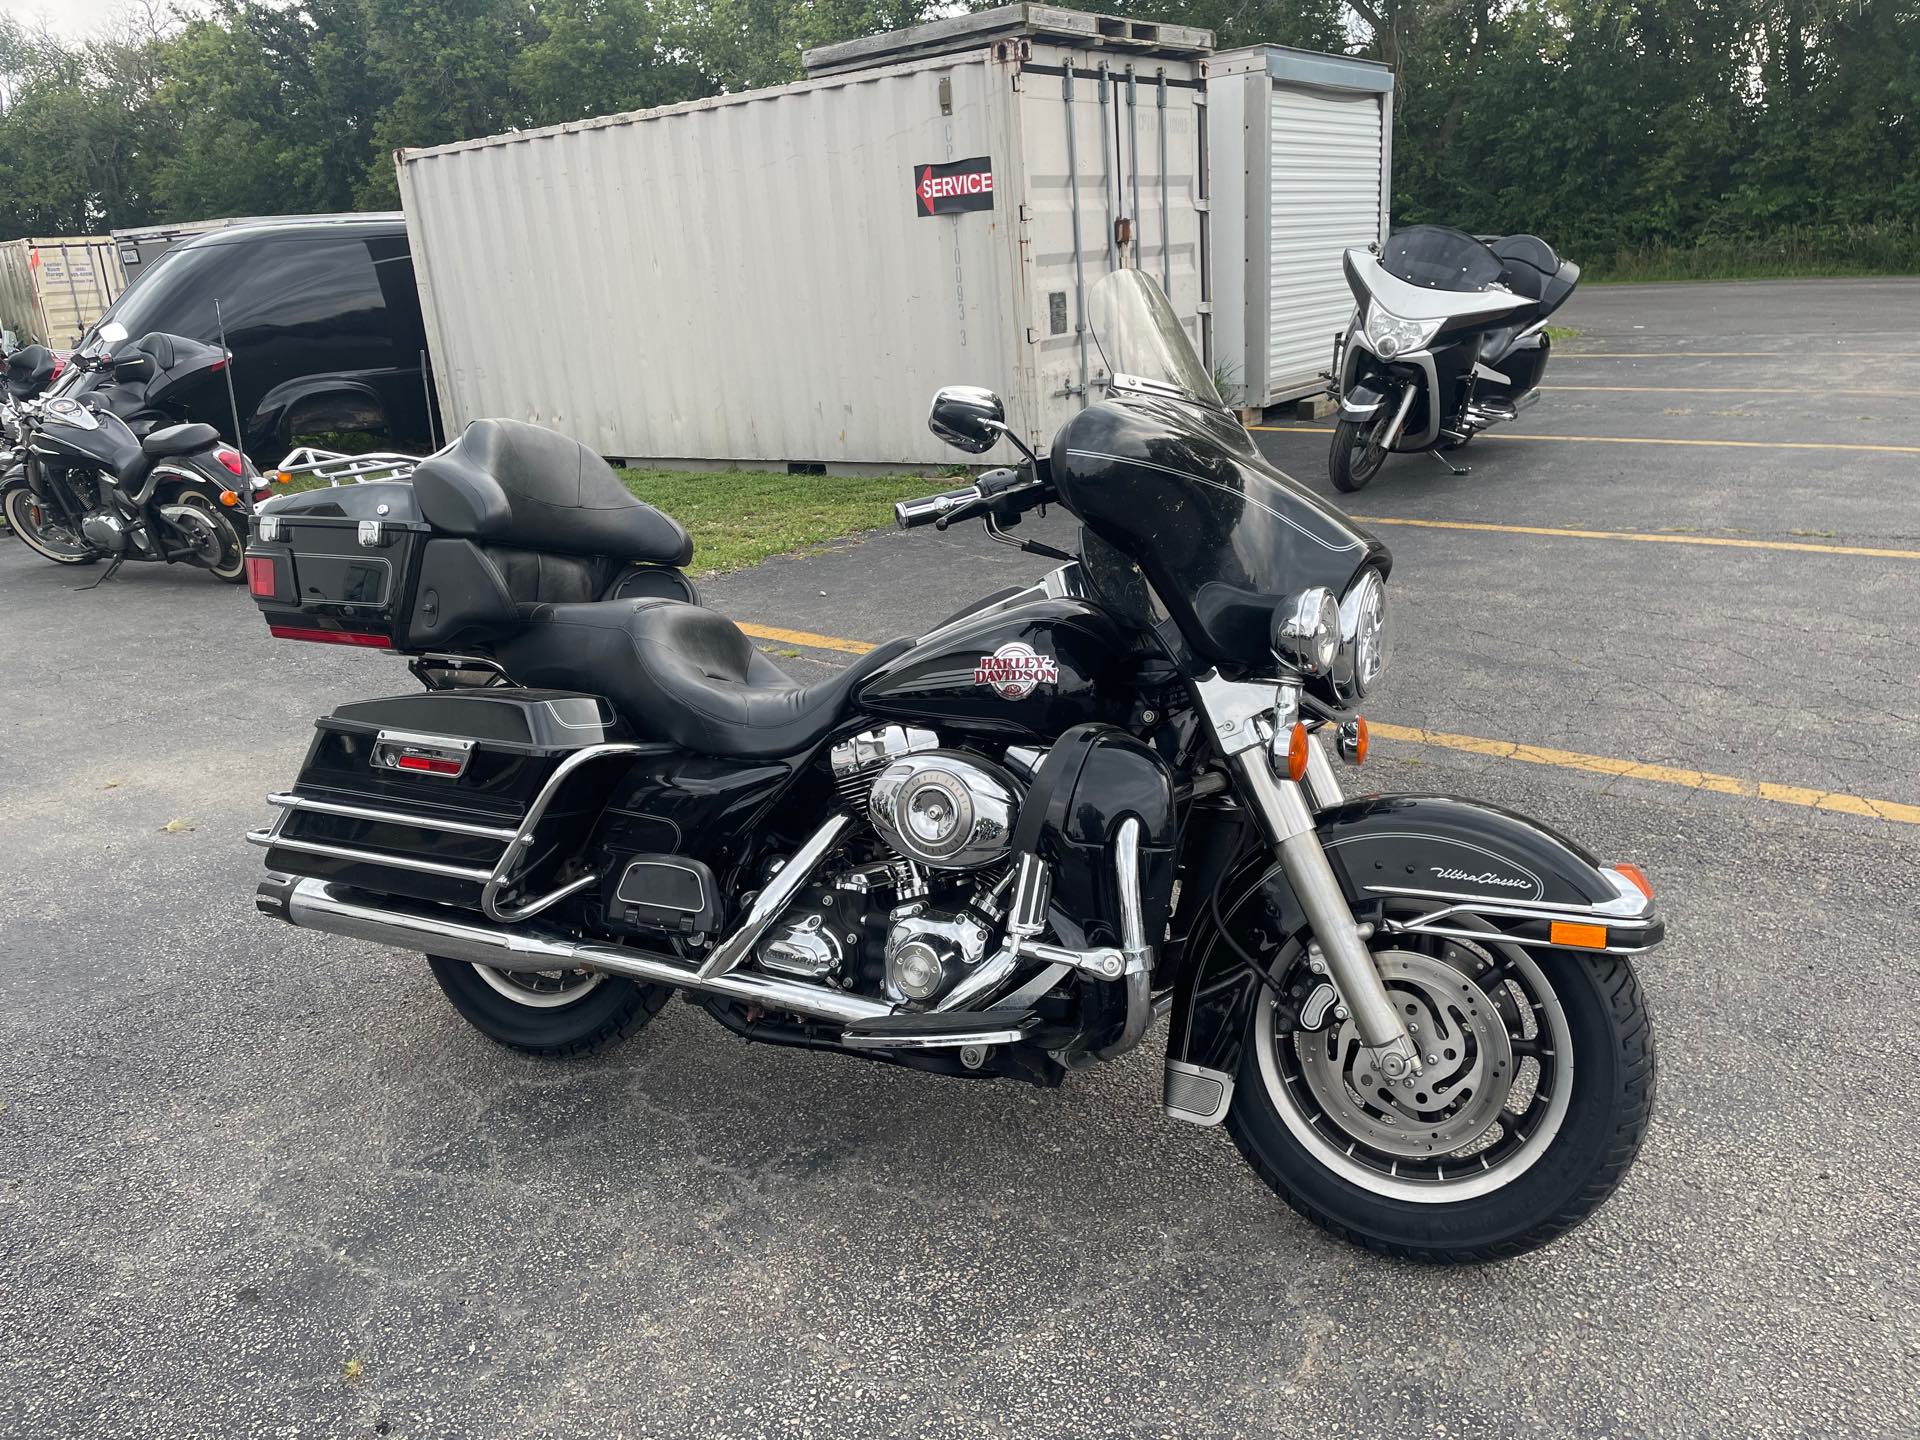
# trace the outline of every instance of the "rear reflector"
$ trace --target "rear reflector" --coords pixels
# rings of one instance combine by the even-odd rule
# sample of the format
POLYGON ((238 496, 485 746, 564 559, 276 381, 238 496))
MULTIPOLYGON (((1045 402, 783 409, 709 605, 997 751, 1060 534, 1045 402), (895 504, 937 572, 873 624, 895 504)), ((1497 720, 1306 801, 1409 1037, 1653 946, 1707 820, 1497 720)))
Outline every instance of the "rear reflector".
POLYGON ((415 754, 401 754, 393 761, 397 769, 437 774, 459 775, 464 767, 462 761, 438 758, 415 754))
POLYGON ((1553 945, 1590 949, 1604 949, 1607 944, 1607 933, 1605 925, 1599 925, 1554 921, 1550 925, 1550 941, 1553 945))
POLYGON ((247 580, 250 593, 257 597, 272 598, 278 593, 274 558, 270 556, 248 556, 245 560, 247 580))
POLYGON ((392 640, 385 635, 274 625, 269 625, 270 636, 277 638, 380 649, 392 649, 392 640))

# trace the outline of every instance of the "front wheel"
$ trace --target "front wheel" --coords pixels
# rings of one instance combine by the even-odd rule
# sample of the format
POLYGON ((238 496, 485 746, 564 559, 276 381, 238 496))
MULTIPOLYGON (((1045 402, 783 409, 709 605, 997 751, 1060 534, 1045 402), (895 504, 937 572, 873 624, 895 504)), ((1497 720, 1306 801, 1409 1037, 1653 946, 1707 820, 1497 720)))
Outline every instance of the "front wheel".
POLYGON ((1357 492, 1370 483, 1382 466, 1387 453, 1383 441, 1391 420, 1384 406, 1375 416, 1359 421, 1342 418, 1335 427, 1330 455, 1330 477, 1335 488, 1344 493, 1357 492))
POLYGON ((16 485, 5 490, 0 500, 0 513, 23 542, 46 559, 62 565, 86 565, 98 560, 101 554, 78 530, 67 526, 25 486, 16 485))
POLYGON ((1308 993, 1319 982, 1299 956, 1254 1006, 1227 1125, 1245 1158, 1295 1210, 1336 1235, 1383 1254, 1431 1262, 1466 1263, 1507 1258, 1537 1248, 1582 1222, 1614 1191, 1631 1165, 1648 1126, 1654 1091, 1653 1037, 1645 1000, 1627 960, 1477 942, 1404 937, 1376 955, 1383 979, 1421 1049, 1422 1075, 1394 1086, 1374 1070, 1350 1023, 1329 1018, 1320 1030, 1290 1029, 1287 995, 1308 993))
POLYGON ((549 1059, 581 1056, 602 1049, 644 1027, 659 1012, 672 992, 668 987, 643 984, 599 972, 579 969, 532 972, 506 972, 456 960, 429 956, 429 964, 444 993, 468 1022, 500 1045, 549 1059))

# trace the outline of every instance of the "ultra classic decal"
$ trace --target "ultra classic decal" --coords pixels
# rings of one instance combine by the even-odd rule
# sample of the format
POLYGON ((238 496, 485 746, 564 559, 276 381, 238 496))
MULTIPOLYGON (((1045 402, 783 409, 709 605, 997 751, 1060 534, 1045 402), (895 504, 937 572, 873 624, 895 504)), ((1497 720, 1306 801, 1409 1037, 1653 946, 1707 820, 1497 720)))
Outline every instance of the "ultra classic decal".
MULTIPOLYGON (((1455 838, 1415 832, 1366 832, 1324 842, 1325 848, 1331 850, 1347 844, 1391 840, 1414 841, 1464 850, 1504 868, 1520 872, 1524 879, 1511 878, 1496 871, 1463 869, 1430 865, 1426 867, 1436 878, 1461 883, 1473 883, 1532 892, 1527 898, 1538 900, 1544 897, 1545 887, 1540 877, 1510 857, 1455 838)), ((1394 887, 1368 886, 1370 890, 1389 890, 1394 887)))

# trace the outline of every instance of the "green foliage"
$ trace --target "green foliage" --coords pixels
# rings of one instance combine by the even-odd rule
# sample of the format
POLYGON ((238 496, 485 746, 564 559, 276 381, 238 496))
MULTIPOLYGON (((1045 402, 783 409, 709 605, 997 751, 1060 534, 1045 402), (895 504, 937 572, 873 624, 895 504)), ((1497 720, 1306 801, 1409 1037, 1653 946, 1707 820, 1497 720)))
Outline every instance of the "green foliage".
MULTIPOLYGON (((1085 8, 1214 28, 1223 47, 1262 41, 1371 55, 1396 69, 1395 222, 1440 221, 1483 232, 1539 231, 1596 277, 1916 269, 1914 229, 1920 225, 1920 6, 1913 0, 1147 0, 1066 0, 1085 8)), ((206 0, 185 23, 129 20, 121 35, 65 46, 0 14, 0 236, 91 231, 157 220, 390 206, 397 202, 392 151, 787 82, 800 76, 803 49, 948 13, 933 0, 206 0)))

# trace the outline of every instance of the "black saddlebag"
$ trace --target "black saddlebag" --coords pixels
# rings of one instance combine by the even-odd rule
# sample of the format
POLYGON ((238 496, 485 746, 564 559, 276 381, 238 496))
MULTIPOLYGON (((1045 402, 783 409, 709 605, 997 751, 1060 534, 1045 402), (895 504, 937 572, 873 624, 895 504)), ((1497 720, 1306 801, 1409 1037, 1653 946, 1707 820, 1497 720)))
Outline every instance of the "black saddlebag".
POLYGON ((315 737, 292 793, 270 797, 281 812, 270 829, 251 837, 268 848, 267 865, 278 872, 316 877, 376 892, 477 908, 510 850, 514 861, 493 896, 496 906, 508 911, 568 883, 567 863, 579 852, 609 792, 639 750, 584 753, 605 745, 630 743, 629 731, 603 698, 578 692, 502 687, 427 692, 347 704, 317 722, 315 737), (531 844, 516 843, 531 817, 531 844))

